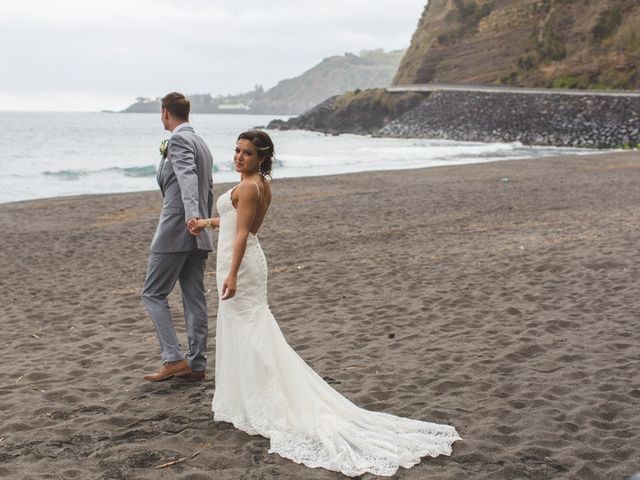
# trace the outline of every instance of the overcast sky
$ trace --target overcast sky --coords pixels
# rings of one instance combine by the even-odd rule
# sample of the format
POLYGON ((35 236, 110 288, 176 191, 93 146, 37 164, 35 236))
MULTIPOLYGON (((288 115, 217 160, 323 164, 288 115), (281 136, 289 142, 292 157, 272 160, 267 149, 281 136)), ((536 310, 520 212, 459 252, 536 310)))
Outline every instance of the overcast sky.
POLYGON ((249 91, 258 83, 267 89, 283 79, 297 76, 329 56, 378 48, 389 50, 407 48, 427 0, 329 0, 317 1, 295 0, 104 0, 0 0, 0 110, 82 110, 121 109, 132 103, 137 96, 159 97, 172 89, 189 93, 231 94, 249 91))

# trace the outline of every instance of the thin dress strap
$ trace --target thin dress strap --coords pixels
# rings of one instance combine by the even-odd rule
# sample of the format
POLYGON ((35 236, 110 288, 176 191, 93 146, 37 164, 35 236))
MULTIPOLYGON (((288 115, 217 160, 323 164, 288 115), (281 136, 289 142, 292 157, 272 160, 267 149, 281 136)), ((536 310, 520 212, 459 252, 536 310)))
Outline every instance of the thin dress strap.
POLYGON ((254 184, 256 187, 258 191, 259 199, 262 197, 262 193, 260 189, 258 184, 255 181, 251 180, 254 184))
MULTIPOLYGON (((250 180, 256 187, 258 191, 259 196, 261 193, 260 189, 258 185, 255 181, 251 180, 250 180)), ((234 193, 232 192, 240 186, 240 184, 237 184, 237 185, 233 187, 230 189, 230 193, 234 193)))
MULTIPOLYGON (((255 181, 251 180, 251 181, 256 187, 258 191, 259 199, 260 200, 262 196, 262 193, 258 185, 255 181)), ((229 198, 233 199, 232 198, 232 195, 236 188, 237 188, 241 185, 239 184, 235 186, 229 191, 229 198)))

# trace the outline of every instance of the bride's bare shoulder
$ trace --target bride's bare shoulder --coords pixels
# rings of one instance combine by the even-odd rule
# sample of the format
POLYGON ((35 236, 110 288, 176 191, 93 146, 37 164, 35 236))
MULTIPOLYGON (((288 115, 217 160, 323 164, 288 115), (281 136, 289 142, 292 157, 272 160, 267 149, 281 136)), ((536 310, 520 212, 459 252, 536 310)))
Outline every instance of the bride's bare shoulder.
POLYGON ((250 200, 254 200, 258 197, 260 193, 259 189, 254 181, 249 179, 243 179, 237 186, 235 191, 239 198, 250 200))

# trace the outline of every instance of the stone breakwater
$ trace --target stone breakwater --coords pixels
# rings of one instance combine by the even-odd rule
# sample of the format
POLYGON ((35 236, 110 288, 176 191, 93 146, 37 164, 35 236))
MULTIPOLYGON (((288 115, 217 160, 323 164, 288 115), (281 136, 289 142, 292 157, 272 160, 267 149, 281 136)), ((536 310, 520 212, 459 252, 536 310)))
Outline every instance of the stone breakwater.
POLYGON ((557 94, 535 94, 468 92, 434 92, 413 109, 383 126, 378 132, 382 136, 433 138, 490 142, 520 142, 524 144, 541 145, 594 147, 637 146, 640 142, 640 97, 576 96, 557 94))
POLYGON ((637 147, 640 143, 640 97, 613 96, 509 93, 495 92, 438 91, 417 96, 413 107, 392 118, 387 117, 376 122, 368 121, 367 128, 353 123, 345 124, 341 116, 340 109, 332 108, 325 103, 324 108, 312 110, 281 125, 273 124, 271 128, 299 128, 333 133, 366 133, 377 136, 417 138, 437 138, 462 141, 499 142, 519 142, 532 145, 572 146, 598 148, 625 147, 637 147))

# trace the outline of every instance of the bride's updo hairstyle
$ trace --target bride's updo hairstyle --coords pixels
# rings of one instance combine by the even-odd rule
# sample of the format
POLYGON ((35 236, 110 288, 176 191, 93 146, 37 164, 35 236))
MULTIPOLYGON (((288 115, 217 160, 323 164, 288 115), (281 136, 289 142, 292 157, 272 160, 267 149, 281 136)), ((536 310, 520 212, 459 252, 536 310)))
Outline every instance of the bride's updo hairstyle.
POLYGON ((259 157, 262 161, 260 165, 260 172, 264 179, 271 182, 271 171, 275 152, 273 143, 270 137, 266 132, 255 129, 254 129, 243 132, 238 136, 237 140, 248 140, 256 149, 259 157))

